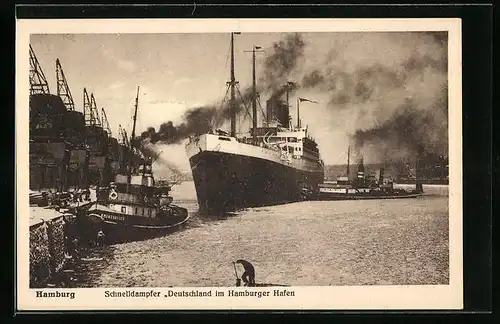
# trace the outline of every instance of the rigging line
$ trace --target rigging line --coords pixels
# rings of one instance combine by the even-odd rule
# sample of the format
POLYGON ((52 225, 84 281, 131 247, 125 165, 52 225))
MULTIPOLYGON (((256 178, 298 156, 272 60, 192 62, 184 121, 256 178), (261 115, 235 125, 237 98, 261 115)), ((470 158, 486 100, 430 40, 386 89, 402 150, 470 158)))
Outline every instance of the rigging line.
POLYGON ((229 46, 228 44, 228 49, 226 53, 226 57, 225 62, 224 69, 226 72, 227 65, 229 60, 229 56, 231 48, 230 44, 229 46))
POLYGON ((262 107, 260 98, 260 94, 256 95, 258 96, 257 99, 258 97, 258 101, 257 101, 260 108, 260 110, 262 114, 264 120, 268 119, 267 118, 267 117, 262 107))
POLYGON ((251 119, 251 116, 249 112, 249 109, 242 96, 238 85, 237 84, 236 89, 237 91, 239 96, 240 96, 241 101, 243 104, 245 108, 245 112, 246 112, 245 116, 248 115, 251 119))
MULTIPOLYGON (((215 122, 218 118, 223 112, 223 106, 227 101, 227 99, 230 87, 231 86, 227 85, 226 88, 225 94, 221 102, 221 104, 218 111, 215 112, 214 116, 212 116, 211 124, 213 129, 215 126, 215 122)), ((224 66, 224 70, 226 70, 228 64, 230 52, 231 52, 231 47, 232 46, 228 45, 228 49, 226 53, 226 57, 224 66)), ((223 82, 219 87, 219 97, 221 96, 222 92, 222 86, 223 82)), ((219 71, 219 69, 216 70, 219 71)))
POLYGON ((348 155, 344 152, 343 154, 338 157, 337 156, 336 164, 339 165, 344 165, 344 163, 347 164, 345 163, 347 156, 348 155))
MULTIPOLYGON (((224 67, 224 71, 226 71, 229 59, 230 49, 231 51, 231 47, 232 46, 228 45, 228 49, 226 53, 226 55, 224 67)), ((225 83, 221 83, 219 87, 219 98, 222 94, 222 92, 223 84, 225 83)), ((220 69, 217 69, 216 72, 219 72, 220 69)), ((226 96, 227 94, 227 89, 226 91, 226 96)))
POLYGON ((241 133, 242 125, 241 115, 239 114, 237 115, 238 123, 238 128, 240 133, 241 133))
POLYGON ((227 86, 225 95, 224 96, 218 111, 217 110, 212 118, 211 123, 213 129, 215 126, 215 122, 217 118, 222 113, 224 102, 225 104, 226 100, 230 87, 228 86, 227 86))

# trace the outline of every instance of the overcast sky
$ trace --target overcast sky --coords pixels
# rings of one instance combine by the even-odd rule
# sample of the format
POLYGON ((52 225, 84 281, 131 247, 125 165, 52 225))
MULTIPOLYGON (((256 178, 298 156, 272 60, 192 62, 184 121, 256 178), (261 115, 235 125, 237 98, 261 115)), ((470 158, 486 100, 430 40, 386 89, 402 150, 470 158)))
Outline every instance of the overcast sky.
MULTIPOLYGON (((171 120, 175 123, 180 122, 183 114, 188 108, 207 104, 220 103, 224 95, 229 74, 229 34, 82 34, 54 35, 32 35, 30 41, 47 79, 52 93, 56 93, 55 70, 55 59, 60 59, 78 111, 83 112, 83 88, 94 94, 98 108, 104 107, 115 138, 119 123, 130 133, 137 85, 141 87, 139 103, 138 134, 149 126, 157 128, 163 122, 171 120)), ((428 39, 404 33, 307 33, 302 35, 306 43, 304 64, 321 68, 321 62, 340 47, 340 61, 348 70, 362 64, 366 65, 381 64, 385 66, 397 66, 416 51, 433 56, 436 48, 421 45, 430 43, 428 39)), ((355 121, 340 114, 332 114, 327 105, 327 96, 319 91, 297 93, 319 101, 319 106, 300 108, 304 124, 308 124, 312 134, 318 141, 323 159, 328 164, 343 162, 348 143, 346 133, 353 130, 355 121)), ((243 51, 251 50, 253 45, 261 46, 267 53, 259 53, 257 62, 258 72, 266 55, 271 52, 273 43, 282 39, 284 35, 279 33, 257 34, 235 35, 236 79, 240 82, 242 90, 251 83, 251 54, 243 51)), ((184 169, 187 157, 182 156, 178 163, 184 169)), ((291 115, 295 117, 294 106, 291 115)))
MULTIPOLYGON (((86 87, 89 93, 93 92, 98 106, 105 108, 111 127, 115 130, 119 124, 128 125, 131 119, 137 86, 141 86, 138 125, 139 129, 151 126, 157 127, 163 122, 170 120, 179 121, 186 108, 222 101, 229 76, 229 34, 137 34, 83 35, 32 35, 31 43, 49 83, 51 92, 56 92, 55 73, 55 60, 59 57, 78 110, 83 112, 83 88, 86 87)), ((267 47, 280 38, 280 34, 248 34, 236 36, 235 44, 236 77, 244 87, 251 79, 251 53, 245 53, 244 50, 251 50, 253 44, 267 47)))

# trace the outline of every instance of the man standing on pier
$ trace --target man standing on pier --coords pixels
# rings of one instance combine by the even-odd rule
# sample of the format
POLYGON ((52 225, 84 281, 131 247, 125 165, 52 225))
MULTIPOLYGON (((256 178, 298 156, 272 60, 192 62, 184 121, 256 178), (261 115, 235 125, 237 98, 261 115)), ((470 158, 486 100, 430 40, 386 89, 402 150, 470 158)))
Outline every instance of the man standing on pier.
POLYGON ((238 263, 242 265, 245 270, 243 274, 242 275, 242 279, 245 283, 245 286, 255 286, 255 270, 252 264, 245 260, 239 259, 234 263, 238 263))
POLYGON ((95 244, 97 247, 100 247, 104 245, 104 239, 105 235, 102 230, 99 230, 96 235, 96 239, 95 244))

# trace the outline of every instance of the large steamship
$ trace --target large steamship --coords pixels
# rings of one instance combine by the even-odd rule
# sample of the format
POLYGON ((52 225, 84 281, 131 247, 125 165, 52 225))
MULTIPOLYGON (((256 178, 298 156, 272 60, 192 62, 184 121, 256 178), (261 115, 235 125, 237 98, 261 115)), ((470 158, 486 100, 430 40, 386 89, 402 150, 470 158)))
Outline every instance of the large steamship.
POLYGON ((232 32, 231 37, 231 73, 228 85, 231 95, 230 102, 231 128, 230 133, 217 130, 191 138, 186 146, 195 185, 200 212, 205 213, 229 212, 248 207, 266 206, 298 201, 318 194, 318 184, 323 183, 324 169, 317 144, 309 134, 307 127, 301 127, 299 109, 300 102, 310 100, 297 97, 297 125, 292 125, 289 113, 288 97, 289 87, 285 86, 281 92, 273 95, 266 103, 266 124, 257 126, 257 97, 255 79, 255 54, 259 47, 253 47, 252 127, 248 133, 236 133, 236 102, 235 93, 238 91, 234 73, 234 37, 232 32), (287 98, 285 102, 280 98, 286 93, 287 98))

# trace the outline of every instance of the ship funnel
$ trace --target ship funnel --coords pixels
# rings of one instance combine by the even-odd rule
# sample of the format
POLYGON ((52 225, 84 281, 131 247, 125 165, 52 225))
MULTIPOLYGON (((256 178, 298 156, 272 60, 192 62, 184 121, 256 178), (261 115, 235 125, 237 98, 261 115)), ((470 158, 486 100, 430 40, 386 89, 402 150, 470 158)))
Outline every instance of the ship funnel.
POLYGON ((423 187, 420 177, 421 179, 420 172, 421 174, 419 167, 419 162, 417 157, 417 161, 415 171, 415 182, 416 186, 415 188, 416 192, 421 193, 423 193, 423 187))
POLYGON ((359 161, 357 176, 358 179, 364 179, 364 168, 363 159, 362 157, 359 161))
POLYGON ((423 154, 423 150, 421 147, 418 152, 419 153, 416 158, 415 169, 415 182, 416 186, 415 188, 416 192, 421 193, 423 193, 423 186, 421 180, 421 162, 420 164, 421 157, 423 154))
POLYGON ((379 184, 383 184, 384 180, 384 168, 382 168, 380 169, 379 178, 379 184))

